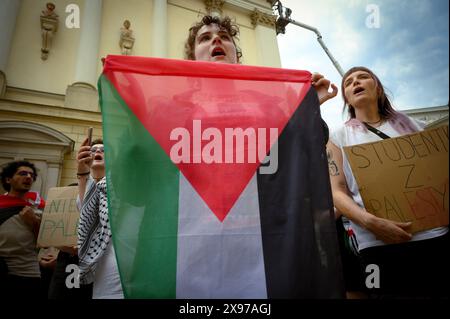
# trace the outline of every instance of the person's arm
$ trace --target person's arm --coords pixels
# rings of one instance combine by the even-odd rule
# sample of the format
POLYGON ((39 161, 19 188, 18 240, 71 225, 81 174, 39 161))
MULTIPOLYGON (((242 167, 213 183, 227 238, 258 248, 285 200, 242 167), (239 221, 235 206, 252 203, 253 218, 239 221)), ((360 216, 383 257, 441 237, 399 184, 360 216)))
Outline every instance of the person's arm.
POLYGON ((411 234, 405 231, 411 224, 410 222, 406 223, 392 221, 377 217, 371 214, 361 207, 351 198, 343 172, 343 159, 341 149, 331 142, 327 143, 327 154, 334 206, 339 211, 350 220, 372 232, 376 237, 386 243, 398 243, 407 241, 413 238, 411 234))
POLYGON ((339 211, 334 205, 333 210, 334 208, 334 213, 335 219, 338 219, 343 215, 341 211, 339 211))

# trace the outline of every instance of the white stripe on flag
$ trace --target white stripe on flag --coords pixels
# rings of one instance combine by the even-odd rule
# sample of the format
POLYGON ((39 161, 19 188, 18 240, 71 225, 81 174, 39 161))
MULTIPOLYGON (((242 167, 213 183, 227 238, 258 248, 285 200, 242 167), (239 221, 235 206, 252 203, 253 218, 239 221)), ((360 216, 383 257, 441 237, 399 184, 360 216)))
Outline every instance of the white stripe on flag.
POLYGON ((223 222, 219 221, 181 172, 180 179, 178 237, 177 272, 177 298, 267 298, 267 294, 259 213, 258 195, 256 173, 223 222))

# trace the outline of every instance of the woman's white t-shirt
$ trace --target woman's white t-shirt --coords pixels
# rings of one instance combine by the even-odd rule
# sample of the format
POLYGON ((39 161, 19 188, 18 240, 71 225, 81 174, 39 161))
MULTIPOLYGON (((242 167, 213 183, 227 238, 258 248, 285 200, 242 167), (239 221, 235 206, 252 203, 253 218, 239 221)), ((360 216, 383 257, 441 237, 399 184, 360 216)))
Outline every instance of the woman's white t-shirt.
POLYGON ((108 244, 108 245, 103 255, 99 261, 96 269, 93 287, 93 299, 123 299, 124 297, 119 274, 118 269, 114 248, 113 249, 112 239, 108 244))

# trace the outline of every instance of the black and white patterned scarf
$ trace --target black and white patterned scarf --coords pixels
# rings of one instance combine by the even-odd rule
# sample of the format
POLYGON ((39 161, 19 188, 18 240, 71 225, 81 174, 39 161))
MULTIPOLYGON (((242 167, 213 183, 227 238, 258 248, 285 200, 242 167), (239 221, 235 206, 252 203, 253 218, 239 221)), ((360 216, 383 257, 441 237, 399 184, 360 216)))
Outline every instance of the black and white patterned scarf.
POLYGON ((96 268, 99 261, 106 250, 111 239, 111 231, 108 214, 106 181, 106 177, 102 178, 97 184, 90 176, 87 182, 85 194, 83 201, 81 204, 80 216, 78 228, 78 250, 80 274, 80 284, 88 284, 93 282, 96 268))

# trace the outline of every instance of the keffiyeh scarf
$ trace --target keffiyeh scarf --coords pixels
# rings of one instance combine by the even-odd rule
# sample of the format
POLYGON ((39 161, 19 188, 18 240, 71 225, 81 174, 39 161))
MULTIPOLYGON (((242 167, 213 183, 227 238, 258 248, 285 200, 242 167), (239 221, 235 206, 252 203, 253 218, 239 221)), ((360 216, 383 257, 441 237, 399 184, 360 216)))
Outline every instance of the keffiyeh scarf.
POLYGON ((96 268, 99 261, 106 250, 111 239, 111 231, 108 214, 107 198, 106 181, 105 177, 97 183, 90 176, 87 182, 85 196, 81 204, 80 217, 78 229, 78 249, 80 276, 80 284, 88 284, 93 282, 96 268))

